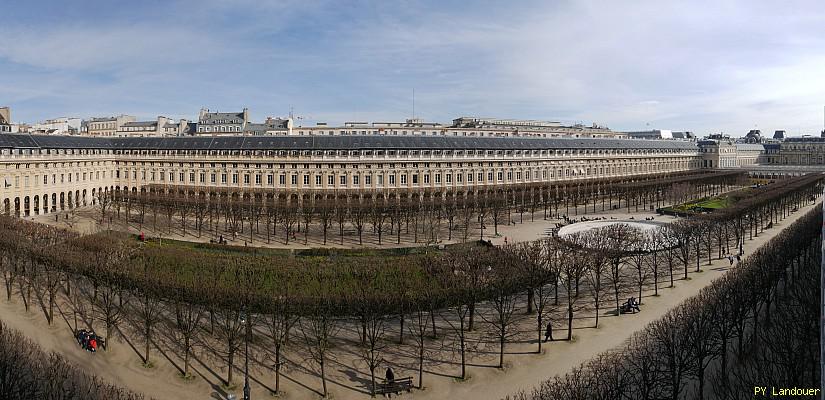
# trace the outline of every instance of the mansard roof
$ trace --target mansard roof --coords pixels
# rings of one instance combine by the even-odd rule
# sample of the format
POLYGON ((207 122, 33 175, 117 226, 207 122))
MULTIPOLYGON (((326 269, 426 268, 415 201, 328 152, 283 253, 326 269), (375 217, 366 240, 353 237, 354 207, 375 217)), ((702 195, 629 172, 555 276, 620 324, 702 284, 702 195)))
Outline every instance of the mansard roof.
POLYGON ((141 150, 411 150, 541 150, 546 149, 561 150, 592 149, 697 149, 696 143, 687 141, 586 138, 529 138, 495 137, 491 138, 423 136, 215 136, 187 137, 104 137, 56 136, 17 134, 2 134, 0 138, 0 148, 84 149, 141 150))

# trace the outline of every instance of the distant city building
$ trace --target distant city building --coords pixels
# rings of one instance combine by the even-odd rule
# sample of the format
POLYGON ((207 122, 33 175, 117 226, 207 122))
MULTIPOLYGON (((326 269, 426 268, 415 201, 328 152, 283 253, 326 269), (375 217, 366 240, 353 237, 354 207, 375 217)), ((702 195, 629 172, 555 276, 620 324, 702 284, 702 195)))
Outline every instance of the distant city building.
POLYGON ((769 164, 789 165, 825 165, 825 138, 807 135, 802 137, 790 137, 779 143, 766 149, 767 156, 769 164))
POLYGON ((649 130, 645 131, 636 131, 624 132, 628 138, 639 139, 674 139, 691 140, 695 139, 695 135, 691 132, 687 131, 656 130, 655 130, 649 130))
POLYGON ((116 136, 123 137, 135 136, 140 137, 180 136, 185 135, 190 135, 194 133, 195 124, 183 119, 177 122, 164 116, 159 116, 155 121, 134 121, 124 123, 118 130, 116 136))
POLYGON ((9 107, 0 107, 0 133, 12 133, 11 111, 9 107))
POLYGON ((248 109, 244 108, 242 112, 211 112, 207 109, 201 109, 197 124, 197 135, 240 135, 245 132, 246 126, 249 121, 248 113, 248 109))
POLYGON ((110 117, 92 118, 87 121, 85 129, 82 134, 89 136, 111 137, 116 136, 118 132, 125 123, 131 122, 135 122, 136 118, 134 116, 126 115, 122 115, 114 117, 110 117))
POLYGON ((285 119, 268 117, 264 123, 254 123, 248 122, 244 130, 244 135, 258 136, 269 135, 274 135, 278 136, 285 135, 292 135, 292 119, 290 118, 285 119))
POLYGON ((765 149, 762 144, 752 143, 737 143, 728 136, 721 134, 714 134, 698 142, 699 150, 702 157, 702 168, 726 169, 731 168, 741 168, 763 163, 767 160, 765 156, 765 149))
POLYGON ((784 140, 786 136, 786 131, 784 130, 776 130, 773 136, 774 139, 780 140, 784 140))
POLYGON ((743 137, 743 142, 748 143, 761 143, 763 142, 763 138, 760 130, 751 130, 743 137))
POLYGON ((70 118, 62 117, 44 121, 39 123, 32 124, 28 129, 29 133, 37 134, 56 135, 76 135, 80 133, 81 127, 81 118, 70 118))
POLYGON ((403 122, 347 122, 340 126, 329 126, 325 123, 320 123, 315 126, 293 128, 292 132, 296 135, 319 136, 374 135, 387 136, 441 136, 464 137, 534 137, 551 138, 555 137, 614 138, 626 138, 627 134, 612 131, 607 128, 596 125, 589 127, 581 125, 566 126, 559 123, 547 121, 517 120, 463 117, 453 120, 451 126, 435 122, 426 122, 416 118, 408 119, 403 122))

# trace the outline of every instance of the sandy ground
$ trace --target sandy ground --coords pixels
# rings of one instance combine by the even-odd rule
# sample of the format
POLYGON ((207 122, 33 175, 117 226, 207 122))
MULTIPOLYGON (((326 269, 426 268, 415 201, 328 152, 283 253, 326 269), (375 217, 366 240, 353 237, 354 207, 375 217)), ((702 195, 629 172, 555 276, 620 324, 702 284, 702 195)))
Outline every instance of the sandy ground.
MULTIPOLYGON (((544 354, 533 353, 536 347, 533 316, 522 316, 517 324, 521 332, 508 345, 505 370, 496 369, 497 344, 477 341, 470 335, 471 348, 468 352, 469 381, 458 382, 455 378, 459 371, 450 335, 442 334, 447 324, 439 320, 440 338, 427 342, 427 356, 432 360, 425 365, 424 389, 405 396, 422 399, 498 399, 521 389, 529 389, 555 374, 562 374, 599 353, 622 345, 632 334, 697 292, 727 270, 727 260, 715 260, 712 266, 703 266, 703 272, 690 274, 691 280, 677 280, 675 288, 660 288, 660 297, 652 297, 650 291, 644 294, 642 313, 617 317, 607 312, 601 316, 599 329, 592 329, 592 311, 579 312, 574 329, 574 342, 556 341, 546 345, 544 354)), ((0 300, 0 318, 10 326, 20 330, 47 350, 59 352, 72 361, 107 380, 159 399, 194 399, 219 398, 218 377, 226 373, 217 361, 200 354, 192 364, 197 378, 191 382, 180 379, 175 365, 180 363, 179 358, 167 350, 170 344, 160 339, 156 345, 170 357, 165 358, 157 349, 153 349, 155 368, 145 369, 136 353, 142 350, 142 340, 129 333, 126 337, 137 350, 123 339, 115 339, 109 351, 91 354, 80 349, 72 337, 73 318, 71 314, 58 317, 54 326, 48 326, 41 311, 33 305, 27 314, 18 295, 10 303, 0 300)), ((352 326, 343 326, 328 364, 329 384, 331 395, 337 399, 367 399, 368 371, 357 357, 357 347, 352 344, 356 335, 352 326)), ((288 399, 317 398, 321 382, 313 373, 314 366, 299 349, 287 352, 290 363, 281 383, 288 399)), ((493 242, 532 240, 545 235, 556 223, 552 221, 541 221, 538 214, 535 222, 500 227, 500 236, 493 242)), ((390 346, 385 350, 387 362, 393 365, 397 376, 414 376, 417 380, 414 342, 409 338, 405 346, 390 346)), ((262 359, 251 362, 253 398, 270 398, 266 385, 272 385, 275 376, 264 366, 268 360, 262 359)), ((809 210, 809 205, 744 245, 746 256, 809 210)), ((242 372, 238 368, 233 393, 241 395, 242 372)), ((392 339, 398 336, 398 323, 388 326, 388 337, 392 339)), ((609 214, 619 219, 631 217, 618 212, 609 214)), ((564 326, 556 329, 556 337, 563 337, 564 326)), ((633 214, 638 221, 650 214, 633 214)), ((242 366, 242 357, 236 357, 236 366, 242 366)))

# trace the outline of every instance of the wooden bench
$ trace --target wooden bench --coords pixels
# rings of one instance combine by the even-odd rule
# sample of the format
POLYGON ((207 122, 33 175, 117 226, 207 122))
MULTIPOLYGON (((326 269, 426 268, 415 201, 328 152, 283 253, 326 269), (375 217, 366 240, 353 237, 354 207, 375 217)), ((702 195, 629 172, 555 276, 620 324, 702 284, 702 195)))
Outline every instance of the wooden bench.
POLYGON ((397 394, 402 391, 411 392, 413 377, 405 377, 403 378, 398 378, 391 382, 386 382, 379 383, 377 389, 376 394, 383 394, 385 395, 394 393, 397 394))

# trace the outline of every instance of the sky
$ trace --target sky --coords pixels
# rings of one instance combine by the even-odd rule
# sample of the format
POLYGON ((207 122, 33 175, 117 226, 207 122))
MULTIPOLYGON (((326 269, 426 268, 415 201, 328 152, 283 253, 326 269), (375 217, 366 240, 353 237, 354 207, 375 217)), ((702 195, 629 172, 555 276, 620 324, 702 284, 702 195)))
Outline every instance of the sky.
POLYGON ((34 1, 4 1, 0 18, 0 105, 12 106, 12 120, 30 122, 63 116, 82 117, 130 114, 146 120, 160 116, 195 119, 199 110, 238 111, 248 106, 253 121, 293 113, 304 126, 320 122, 338 124, 347 121, 400 121, 414 115, 426 121, 447 122, 460 116, 532 119, 603 125, 615 130, 669 129, 740 136, 755 128, 769 133, 782 128, 792 135, 817 134, 822 130, 825 95, 825 6, 822 1, 713 0, 677 1, 646 0, 620 1, 380 1, 252 0, 34 1))

